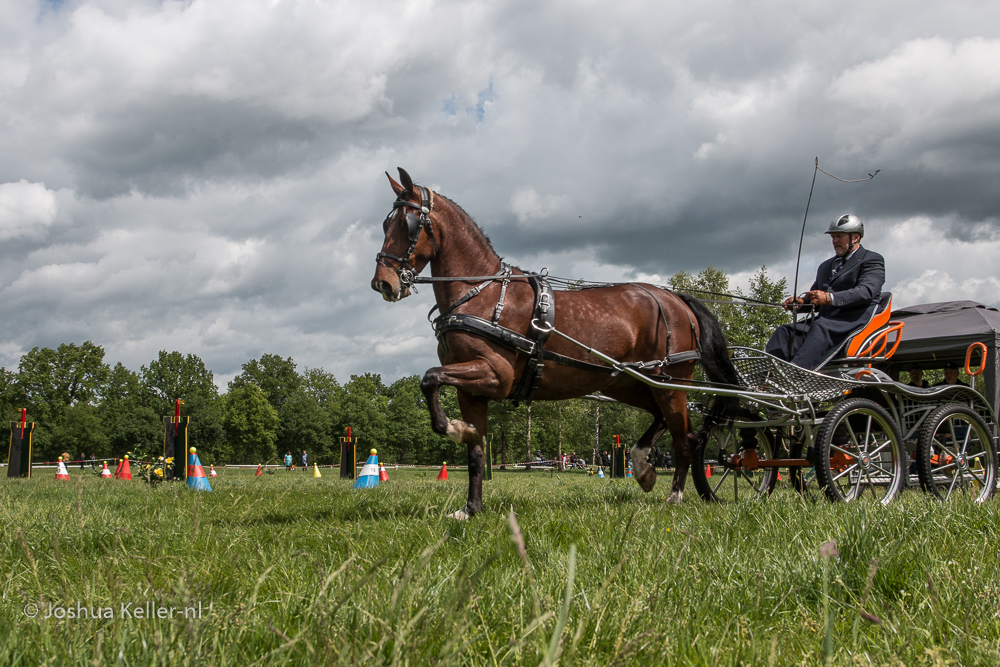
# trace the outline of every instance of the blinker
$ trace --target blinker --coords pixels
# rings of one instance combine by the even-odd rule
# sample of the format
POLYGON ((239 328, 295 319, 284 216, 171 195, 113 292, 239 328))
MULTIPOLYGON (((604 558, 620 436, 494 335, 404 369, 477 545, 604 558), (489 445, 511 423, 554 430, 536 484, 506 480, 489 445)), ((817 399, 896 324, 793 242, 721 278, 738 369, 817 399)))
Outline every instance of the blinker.
POLYGON ((418 238, 421 225, 421 220, 415 213, 406 213, 406 220, 409 240, 414 243, 418 238))

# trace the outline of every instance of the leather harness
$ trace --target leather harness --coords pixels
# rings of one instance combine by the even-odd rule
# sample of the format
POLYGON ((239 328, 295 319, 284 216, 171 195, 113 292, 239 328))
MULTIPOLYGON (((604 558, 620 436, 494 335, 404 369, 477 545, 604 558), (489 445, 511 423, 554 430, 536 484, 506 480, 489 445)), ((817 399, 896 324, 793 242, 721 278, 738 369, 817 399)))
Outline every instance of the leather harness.
MULTIPOLYGON (((452 312, 460 305, 478 294, 492 279, 476 287, 450 306, 440 315, 431 321, 437 340, 447 350, 445 334, 453 331, 475 335, 497 343, 517 353, 527 356, 528 360, 517 386, 507 399, 516 403, 531 401, 540 383, 546 360, 581 370, 617 376, 621 371, 610 366, 591 363, 563 355, 543 348, 554 328, 555 303, 553 290, 543 274, 527 273, 527 279, 535 294, 535 301, 530 328, 526 335, 499 325, 497 311, 492 322, 476 316, 452 312)), ((668 347, 666 358, 657 361, 624 363, 620 365, 643 371, 660 368, 674 364, 700 360, 700 340, 694 335, 697 349, 669 354, 670 328, 658 299, 648 290, 640 285, 634 285, 650 294, 658 304, 667 333, 668 347)), ((510 266, 500 272, 505 275, 504 291, 510 278, 510 266)), ((504 295, 503 290, 496 311, 502 310, 504 295)), ((695 326, 689 315, 692 333, 695 334, 695 326)), ((429 314, 434 312, 436 305, 429 314)))
MULTIPOLYGON (((513 267, 501 262, 501 271, 493 276, 484 276, 485 280, 443 310, 431 323, 439 344, 447 351, 446 333, 453 332, 472 334, 492 341, 518 354, 526 355, 528 360, 518 385, 507 399, 516 403, 531 401, 540 384, 546 360, 581 370, 617 376, 623 369, 586 362, 544 349, 545 344, 554 329, 555 315, 554 293, 546 277, 548 272, 537 273, 529 272, 517 278, 526 278, 535 293, 535 301, 527 336, 498 324, 505 302, 507 288, 513 276, 513 267), (473 298, 496 280, 501 280, 501 292, 491 321, 475 316, 453 311, 473 298)), ((420 213, 407 213, 405 219, 410 246, 403 258, 380 251, 375 260, 395 271, 405 285, 412 286, 417 283, 456 279, 418 277, 410 260, 419 239, 420 231, 425 228, 437 254, 438 249, 429 215, 433 208, 433 195, 429 189, 419 186, 420 206, 398 198, 384 224, 386 228, 393 213, 397 208, 410 208, 420 213), (389 264, 386 259, 396 262, 396 266, 389 264)), ((671 330, 661 303, 652 292, 641 285, 633 285, 649 294, 657 304, 667 333, 666 355, 664 360, 622 363, 618 365, 646 372, 674 364, 701 360, 701 347, 690 312, 687 313, 696 349, 670 354, 671 330)), ((435 305, 428 314, 428 319, 439 307, 435 305)))

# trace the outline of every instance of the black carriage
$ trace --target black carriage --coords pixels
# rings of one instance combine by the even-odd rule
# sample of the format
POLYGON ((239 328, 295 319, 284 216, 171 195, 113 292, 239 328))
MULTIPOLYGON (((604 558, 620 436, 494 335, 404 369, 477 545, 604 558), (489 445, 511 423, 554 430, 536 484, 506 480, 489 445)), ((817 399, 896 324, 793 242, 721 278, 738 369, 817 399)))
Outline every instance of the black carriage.
MULTIPOLYGON (((766 496, 774 490, 784 469, 789 484, 801 492, 820 488, 830 500, 848 502, 868 494, 886 505, 905 487, 918 487, 944 500, 963 493, 983 502, 993 494, 997 479, 997 423, 993 404, 969 386, 949 385, 920 389, 896 381, 905 365, 893 356, 902 349, 906 365, 921 361, 930 368, 963 353, 967 375, 975 377, 996 362, 996 346, 954 335, 934 341, 923 335, 904 348, 901 332, 912 309, 901 313, 905 318, 891 322, 891 295, 887 294, 869 324, 854 334, 817 372, 808 371, 753 349, 736 347, 730 349, 744 391, 740 392, 740 418, 708 429, 692 459, 692 477, 702 498, 720 500, 766 496), (978 371, 970 368, 978 351, 978 371)), ((994 372, 985 388, 997 391, 994 372)), ((932 329, 915 327, 927 334, 932 329)))

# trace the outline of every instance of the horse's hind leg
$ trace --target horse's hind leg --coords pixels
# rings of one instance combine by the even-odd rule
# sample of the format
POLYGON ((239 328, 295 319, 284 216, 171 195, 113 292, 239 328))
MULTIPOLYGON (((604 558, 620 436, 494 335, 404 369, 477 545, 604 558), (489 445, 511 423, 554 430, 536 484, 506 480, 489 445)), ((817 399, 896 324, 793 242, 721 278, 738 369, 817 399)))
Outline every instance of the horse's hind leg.
POLYGON ((633 466, 635 480, 645 492, 651 491, 655 485, 657 478, 654 466, 648 463, 649 452, 666 429, 666 423, 658 410, 654 415, 654 421, 631 449, 630 455, 633 466))
POLYGON ((692 456, 693 449, 697 444, 697 439, 691 428, 690 420, 687 408, 687 394, 683 392, 656 392, 657 402, 663 412, 665 422, 671 434, 673 445, 675 469, 671 491, 668 501, 678 505, 683 499, 683 492, 692 456))

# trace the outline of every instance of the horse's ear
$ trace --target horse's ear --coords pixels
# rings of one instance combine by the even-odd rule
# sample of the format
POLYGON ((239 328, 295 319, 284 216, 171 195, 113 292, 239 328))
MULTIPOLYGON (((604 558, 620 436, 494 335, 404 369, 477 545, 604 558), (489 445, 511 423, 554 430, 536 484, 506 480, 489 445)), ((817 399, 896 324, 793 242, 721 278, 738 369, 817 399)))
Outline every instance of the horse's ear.
POLYGON ((406 189, 390 176, 388 172, 385 172, 388 179, 391 187, 398 198, 402 193, 406 192, 406 189))
POLYGON ((409 174, 405 170, 401 168, 397 168, 400 176, 400 180, 401 184, 404 189, 405 193, 412 195, 414 191, 413 186, 413 182, 409 174))

